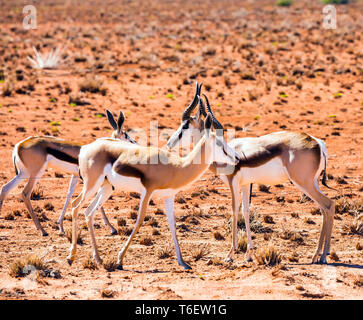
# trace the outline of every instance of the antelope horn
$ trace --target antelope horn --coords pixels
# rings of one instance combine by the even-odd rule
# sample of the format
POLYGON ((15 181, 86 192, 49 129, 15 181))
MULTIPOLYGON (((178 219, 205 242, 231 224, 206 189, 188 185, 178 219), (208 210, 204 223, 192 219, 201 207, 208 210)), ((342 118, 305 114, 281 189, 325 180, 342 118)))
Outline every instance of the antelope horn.
POLYGON ((187 107, 183 113, 182 118, 183 121, 188 120, 190 117, 191 112, 194 110, 197 105, 199 101, 198 96, 200 95, 201 85, 199 87, 198 82, 196 82, 196 90, 194 98, 191 104, 187 107))
POLYGON ((206 101, 207 107, 207 111, 211 114, 214 125, 214 128, 217 129, 222 129, 223 131, 223 127, 222 125, 215 117, 211 109, 208 98, 207 97, 204 93, 203 95, 206 101))
POLYGON ((205 117, 207 117, 207 112, 206 114, 205 106, 202 98, 201 100, 200 98, 199 102, 199 106, 200 114, 204 116, 205 117))

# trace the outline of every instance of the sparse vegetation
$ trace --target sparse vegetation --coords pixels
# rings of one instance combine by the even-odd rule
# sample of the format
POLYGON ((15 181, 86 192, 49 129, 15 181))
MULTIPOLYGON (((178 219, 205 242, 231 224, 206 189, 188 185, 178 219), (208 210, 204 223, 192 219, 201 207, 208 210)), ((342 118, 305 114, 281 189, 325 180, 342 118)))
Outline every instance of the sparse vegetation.
POLYGON ((44 259, 35 254, 31 254, 23 258, 21 258, 15 261, 11 264, 9 268, 9 272, 10 276, 15 277, 23 277, 31 273, 34 269, 43 271, 46 270, 46 265, 43 260, 44 259))
POLYGON ((278 0, 276 3, 277 7, 278 6, 288 7, 292 5, 293 1, 294 0, 278 0))
POLYGON ((257 249, 255 256, 257 263, 261 265, 265 265, 270 267, 273 266, 280 264, 280 263, 282 259, 281 255, 277 250, 271 243, 268 247, 261 248, 257 249))
POLYGON ((193 256, 194 261, 197 261, 207 256, 210 252, 210 246, 207 244, 202 244, 197 247, 193 248, 192 253, 191 251, 192 258, 193 256))

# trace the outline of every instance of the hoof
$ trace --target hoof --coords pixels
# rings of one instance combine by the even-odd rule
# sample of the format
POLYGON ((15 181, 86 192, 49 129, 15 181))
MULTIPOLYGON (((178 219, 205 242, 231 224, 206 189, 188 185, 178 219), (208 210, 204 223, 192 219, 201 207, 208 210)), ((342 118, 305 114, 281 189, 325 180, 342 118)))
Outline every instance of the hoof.
POLYGON ((64 236, 65 234, 64 230, 60 230, 58 234, 60 235, 58 236, 64 236))
POLYGON ((114 236, 118 234, 117 230, 114 230, 111 232, 111 236, 114 236))
POLYGON ((225 262, 230 263, 231 263, 235 260, 232 259, 234 258, 229 257, 225 258, 225 262))
POLYGON ((42 236, 45 237, 49 235, 47 232, 43 231, 42 232, 42 236))
POLYGON ((192 268, 186 263, 182 263, 184 264, 180 264, 184 269, 185 270, 191 270, 192 268))
POLYGON ((67 261, 70 266, 72 265, 73 261, 74 260, 72 260, 68 258, 67 257, 67 261))
POLYGON ((119 264, 116 268, 117 270, 121 270, 122 272, 123 268, 122 264, 119 264))

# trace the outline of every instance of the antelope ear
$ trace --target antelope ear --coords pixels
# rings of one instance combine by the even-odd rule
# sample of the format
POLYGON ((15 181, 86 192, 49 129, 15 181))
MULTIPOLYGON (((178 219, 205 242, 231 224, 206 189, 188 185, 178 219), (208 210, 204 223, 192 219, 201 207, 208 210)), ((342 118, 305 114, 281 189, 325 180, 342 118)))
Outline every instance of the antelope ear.
POLYGON ((118 132, 121 132, 122 127, 125 120, 124 115, 122 111, 121 110, 118 118, 117 127, 118 132))
POLYGON ((114 130, 117 130, 117 125, 112 114, 109 110, 106 110, 107 117, 110 124, 114 130))

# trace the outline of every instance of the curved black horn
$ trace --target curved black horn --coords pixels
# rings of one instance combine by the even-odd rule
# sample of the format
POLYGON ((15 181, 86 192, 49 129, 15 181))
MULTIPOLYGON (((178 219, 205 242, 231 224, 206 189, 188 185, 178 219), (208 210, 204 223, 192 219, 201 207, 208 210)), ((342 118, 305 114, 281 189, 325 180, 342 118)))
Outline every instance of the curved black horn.
POLYGON ((122 111, 120 111, 117 123, 117 127, 118 131, 121 131, 123 124, 125 120, 124 115, 122 111))
POLYGON ((198 82, 196 82, 196 90, 194 98, 191 104, 187 107, 183 113, 182 118, 183 121, 188 120, 190 117, 191 112, 194 110, 197 105, 199 101, 198 95, 199 97, 200 93, 200 90, 202 85, 200 85, 199 87, 198 82))
POLYGON ((201 116, 202 115, 205 117, 207 117, 207 112, 206 114, 205 106, 203 100, 204 99, 200 99, 199 104, 199 108, 201 116))
POLYGON ((223 129, 223 127, 221 123, 216 119, 211 109, 208 98, 207 97, 204 93, 203 95, 206 101, 207 107, 207 111, 211 114, 214 125, 214 128, 217 129, 223 129))

